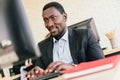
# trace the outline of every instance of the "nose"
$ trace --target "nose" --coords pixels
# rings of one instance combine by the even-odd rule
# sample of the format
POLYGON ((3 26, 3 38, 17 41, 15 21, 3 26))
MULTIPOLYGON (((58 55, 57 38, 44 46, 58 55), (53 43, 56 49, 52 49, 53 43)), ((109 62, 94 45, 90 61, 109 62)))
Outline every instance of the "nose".
POLYGON ((54 23, 50 18, 48 22, 46 25, 48 27, 55 25, 54 24, 54 23))

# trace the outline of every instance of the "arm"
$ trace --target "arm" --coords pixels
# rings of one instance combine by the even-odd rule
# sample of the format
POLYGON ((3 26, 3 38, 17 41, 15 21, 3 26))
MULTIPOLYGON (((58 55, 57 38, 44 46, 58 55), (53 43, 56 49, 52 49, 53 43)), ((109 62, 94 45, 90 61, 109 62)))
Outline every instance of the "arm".
POLYGON ((91 30, 92 29, 88 29, 88 31, 87 36, 88 34, 87 39, 88 39, 87 42, 88 42, 87 45, 87 50, 86 57, 87 61, 90 61, 99 59, 104 58, 104 55, 99 43, 99 42, 96 38, 91 30))

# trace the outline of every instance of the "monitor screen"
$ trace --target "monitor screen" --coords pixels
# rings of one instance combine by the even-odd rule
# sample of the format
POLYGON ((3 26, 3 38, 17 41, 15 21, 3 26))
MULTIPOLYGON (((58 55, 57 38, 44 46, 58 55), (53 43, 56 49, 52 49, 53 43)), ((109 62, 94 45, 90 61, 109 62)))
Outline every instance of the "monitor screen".
POLYGON ((94 24, 94 19, 92 18, 88 18, 90 19, 87 19, 83 21, 79 22, 69 26, 69 28, 83 29, 87 29, 90 28, 98 41, 100 40, 96 27, 95 22, 94 24))

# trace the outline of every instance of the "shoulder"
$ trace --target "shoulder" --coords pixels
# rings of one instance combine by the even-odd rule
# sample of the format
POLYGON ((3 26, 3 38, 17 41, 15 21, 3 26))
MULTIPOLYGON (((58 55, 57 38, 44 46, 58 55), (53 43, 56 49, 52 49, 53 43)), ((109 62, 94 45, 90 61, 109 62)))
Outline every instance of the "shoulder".
POLYGON ((86 29, 71 29, 71 32, 69 29, 69 33, 73 35, 74 36, 78 37, 79 38, 84 38, 88 39, 93 38, 94 40, 95 36, 92 30, 90 29, 92 28, 88 28, 86 29))
POLYGON ((69 29, 69 32, 74 35, 79 36, 87 36, 89 32, 88 29, 80 29, 74 28, 76 29, 69 29))
POLYGON ((37 44, 39 45, 42 45, 46 43, 47 39, 45 39, 41 41, 37 44))
POLYGON ((48 37, 50 38, 47 38, 39 42, 38 44, 39 48, 41 46, 46 46, 51 40, 52 42, 52 37, 48 37))

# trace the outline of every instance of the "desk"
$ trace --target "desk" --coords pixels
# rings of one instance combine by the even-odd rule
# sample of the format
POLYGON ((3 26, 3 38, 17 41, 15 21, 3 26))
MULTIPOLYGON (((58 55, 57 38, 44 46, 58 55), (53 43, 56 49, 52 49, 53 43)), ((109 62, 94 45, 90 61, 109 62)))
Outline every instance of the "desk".
POLYGON ((20 74, 17 74, 17 75, 10 77, 4 78, 0 78, 0 80, 12 80, 20 77, 20 74))
POLYGON ((19 59, 15 51, 13 46, 11 45, 9 46, 8 46, 4 48, 0 48, 0 68, 2 68, 7 65, 9 64, 13 64, 11 63, 18 61, 19 59))
POLYGON ((110 55, 112 55, 113 54, 114 56, 114 53, 120 52, 120 48, 114 48, 116 49, 106 50, 103 51, 105 56, 110 55))
MULTIPOLYGON (((117 52, 119 52, 120 50, 120 48, 114 48, 116 49, 106 50, 105 49, 104 54, 107 55, 117 52)), ((17 78, 20 77, 20 74, 10 77, 4 78, 0 78, 0 80, 12 80, 17 78)), ((55 78, 49 80, 64 80, 63 76, 62 76, 55 78)), ((109 76, 109 75, 108 74, 108 76, 109 76)), ((102 79, 101 78, 101 80, 102 80, 102 79)))
POLYGON ((49 80, 119 80, 120 78, 120 55, 116 55, 116 56, 105 58, 107 59, 103 59, 91 62, 85 63, 78 65, 79 66, 75 68, 77 69, 73 68, 71 69, 62 75, 58 77, 51 79, 49 80), (92 65, 92 66, 87 68, 86 65, 92 65), (84 67, 86 68, 83 68, 84 67))

